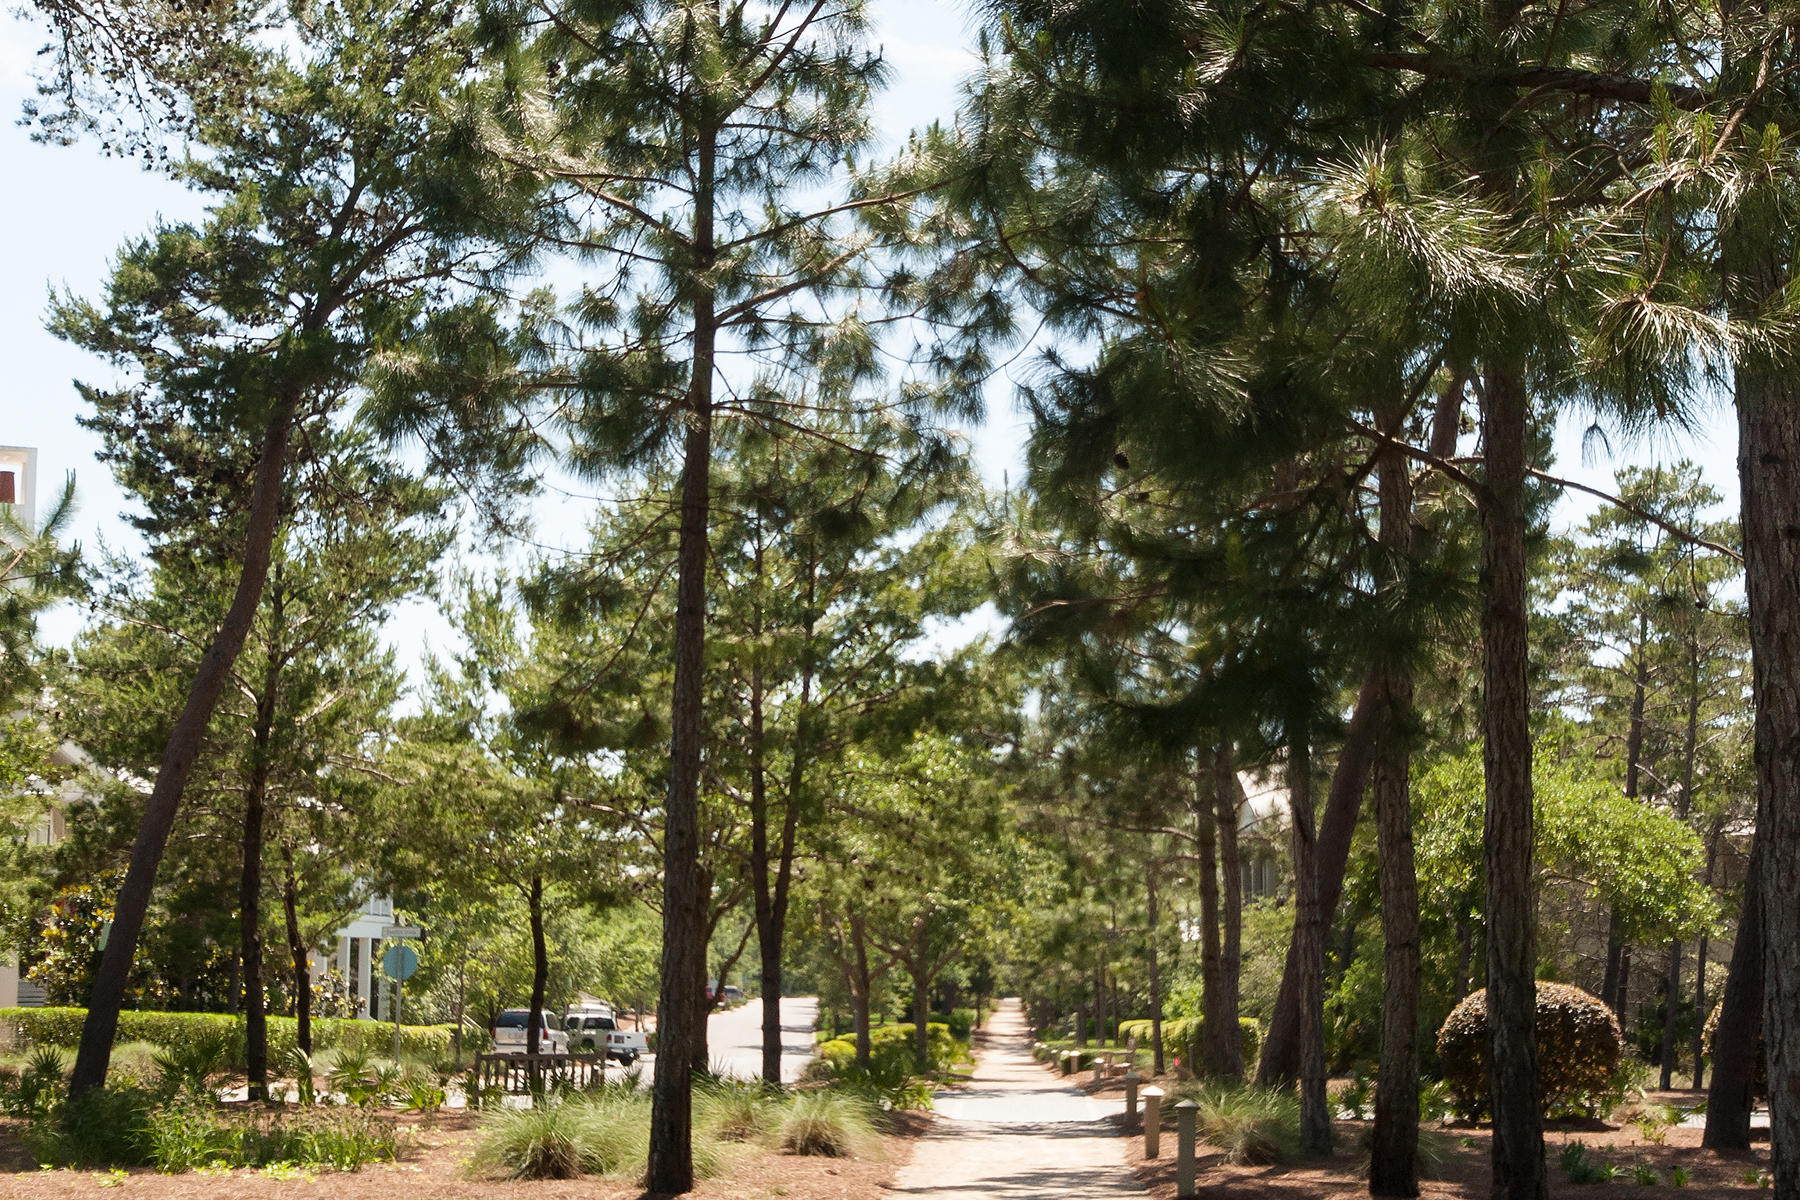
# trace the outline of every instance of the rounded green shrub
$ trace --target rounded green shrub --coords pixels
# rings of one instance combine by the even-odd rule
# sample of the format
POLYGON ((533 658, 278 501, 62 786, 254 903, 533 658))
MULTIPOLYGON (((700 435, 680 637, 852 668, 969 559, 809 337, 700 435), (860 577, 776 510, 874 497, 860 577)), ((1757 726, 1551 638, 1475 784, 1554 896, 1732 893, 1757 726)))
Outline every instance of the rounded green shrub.
MULTIPOLYGON (((1598 998, 1575 986, 1539 981, 1536 986, 1536 1035, 1544 1111, 1591 1105, 1608 1092, 1622 1052, 1623 1039, 1619 1024, 1610 1009, 1598 998)), ((1460 1116, 1472 1120, 1486 1113, 1489 1069, 1489 1036, 1485 989, 1470 994, 1452 1011, 1439 1032, 1437 1043, 1445 1082, 1460 1116)))

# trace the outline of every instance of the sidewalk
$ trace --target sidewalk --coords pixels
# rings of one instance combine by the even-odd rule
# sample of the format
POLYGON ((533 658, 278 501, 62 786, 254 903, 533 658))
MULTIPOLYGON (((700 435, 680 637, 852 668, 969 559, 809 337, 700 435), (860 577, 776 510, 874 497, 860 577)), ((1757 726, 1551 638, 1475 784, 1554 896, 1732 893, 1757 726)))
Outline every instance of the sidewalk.
POLYGON ((1141 1197, 1146 1193, 1130 1173, 1116 1129, 1103 1118, 1123 1109, 1120 1101, 1089 1096, 1060 1084, 1029 1055, 1027 1031, 1017 999, 1002 1001, 986 1027, 972 1084, 962 1090, 936 1094, 938 1120, 930 1132, 918 1142, 912 1159, 898 1174, 888 1191, 922 1200, 973 1200, 982 1196, 1012 1200, 1064 1200, 1068 1197, 1141 1197))

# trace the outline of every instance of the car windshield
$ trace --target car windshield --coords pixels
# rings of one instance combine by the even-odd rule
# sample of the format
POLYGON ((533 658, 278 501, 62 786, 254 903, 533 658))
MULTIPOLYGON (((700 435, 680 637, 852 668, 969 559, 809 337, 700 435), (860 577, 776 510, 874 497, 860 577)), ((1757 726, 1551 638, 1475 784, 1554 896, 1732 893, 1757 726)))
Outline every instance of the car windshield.
MULTIPOLYGON (((502 1029, 524 1029, 528 1026, 529 1010, 505 1010, 499 1016, 496 1022, 496 1027, 502 1029)), ((548 1018, 546 1013, 545 1026, 548 1027, 548 1018)))

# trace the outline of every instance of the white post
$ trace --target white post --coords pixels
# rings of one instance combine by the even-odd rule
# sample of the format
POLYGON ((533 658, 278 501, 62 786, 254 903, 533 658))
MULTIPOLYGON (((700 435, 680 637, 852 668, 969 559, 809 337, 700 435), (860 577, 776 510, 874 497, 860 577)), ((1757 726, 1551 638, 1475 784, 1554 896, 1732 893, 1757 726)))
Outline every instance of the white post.
POLYGON ((359 955, 358 968, 358 994, 362 1017, 367 1018, 372 1010, 370 1002, 371 995, 373 939, 364 938, 358 940, 364 942, 359 955))

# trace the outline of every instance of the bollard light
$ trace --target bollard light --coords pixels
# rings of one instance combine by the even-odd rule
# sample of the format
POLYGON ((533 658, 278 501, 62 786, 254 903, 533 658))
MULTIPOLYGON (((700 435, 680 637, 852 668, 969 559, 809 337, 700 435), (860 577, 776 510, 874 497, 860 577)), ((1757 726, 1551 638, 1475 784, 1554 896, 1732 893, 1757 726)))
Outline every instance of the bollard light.
POLYGON ((1145 1105, 1144 1128, 1145 1159, 1154 1159, 1159 1156, 1160 1146, 1160 1114, 1161 1102, 1165 1092, 1158 1087, 1152 1086, 1144 1089, 1142 1093, 1145 1105))
POLYGON ((1176 1106, 1178 1133, 1177 1196, 1185 1200, 1196 1196, 1196 1131, 1198 1104, 1191 1099, 1182 1101, 1176 1106))
POLYGON ((1062 1075, 1069 1076, 1073 1074, 1074 1066, 1078 1056, 1075 1051, 1065 1051, 1062 1057, 1062 1075))
POLYGON ((1138 1092, 1142 1079, 1134 1070, 1126 1074, 1123 1078, 1125 1088, 1126 1108, 1126 1126, 1128 1130, 1135 1126, 1137 1120, 1138 1092))

